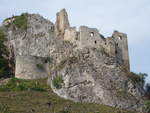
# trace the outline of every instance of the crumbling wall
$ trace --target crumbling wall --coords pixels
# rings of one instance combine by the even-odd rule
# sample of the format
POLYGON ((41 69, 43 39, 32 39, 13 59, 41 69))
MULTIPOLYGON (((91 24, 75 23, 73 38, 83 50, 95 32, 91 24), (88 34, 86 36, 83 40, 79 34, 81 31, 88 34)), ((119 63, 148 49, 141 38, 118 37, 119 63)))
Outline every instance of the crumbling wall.
POLYGON ((63 37, 66 29, 70 27, 70 26, 67 13, 65 9, 62 9, 61 11, 56 14, 56 20, 55 27, 55 31, 56 37, 60 37, 58 36, 63 37))
POLYGON ((67 29, 66 28, 64 36, 64 40, 69 41, 73 43, 76 43, 76 41, 79 41, 77 32, 75 27, 71 27, 67 29))
POLYGON ((98 47, 105 43, 103 39, 100 35, 98 30, 95 28, 89 28, 85 26, 81 26, 80 29, 79 33, 80 31, 79 38, 80 42, 79 43, 80 48, 87 47, 98 47))
POLYGON ((28 56, 17 56, 16 59, 15 77, 23 79, 33 79, 44 78, 48 76, 48 68, 47 70, 48 64, 48 60, 49 59, 40 57, 28 56))
POLYGON ((129 57, 128 46, 127 35, 123 33, 117 32, 119 31, 114 31, 113 35, 112 36, 115 42, 116 46, 116 55, 118 63, 124 66, 126 66, 124 67, 128 70, 130 70, 129 57))

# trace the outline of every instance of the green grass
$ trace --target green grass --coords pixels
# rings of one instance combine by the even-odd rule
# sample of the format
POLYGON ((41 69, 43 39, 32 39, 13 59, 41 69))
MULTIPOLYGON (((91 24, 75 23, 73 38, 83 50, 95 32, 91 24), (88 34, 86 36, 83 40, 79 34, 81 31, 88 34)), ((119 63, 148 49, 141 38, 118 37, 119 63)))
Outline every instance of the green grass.
POLYGON ((19 16, 14 16, 10 18, 5 19, 5 21, 10 20, 8 19, 13 19, 14 17, 14 21, 5 27, 8 27, 13 24, 19 28, 20 29, 26 30, 27 28, 27 19, 28 13, 23 13, 19 16))
POLYGON ((75 103, 71 101, 63 99, 54 94, 50 87, 49 88, 46 84, 47 80, 46 79, 36 80, 23 80, 15 79, 15 78, 7 84, 13 89, 7 88, 10 90, 0 91, 0 113, 135 113, 133 112, 127 111, 119 109, 118 109, 104 105, 97 104, 79 103, 75 103), (27 90, 26 88, 32 87, 32 85, 35 86, 33 85, 38 84, 38 88, 41 88, 45 90, 43 93, 43 91, 27 90), (16 82, 21 83, 19 84, 24 84, 23 86, 27 87, 19 91, 17 88, 18 87, 16 82))
MULTIPOLYGON (((33 81, 29 80, 23 80, 15 78, 13 78, 5 85, 1 85, 0 87, 0 91, 8 91, 6 92, 11 91, 26 91, 30 90, 37 91, 47 91, 48 88, 50 88, 41 81, 43 80, 38 81, 40 80, 31 80, 33 81)), ((45 80, 44 81, 45 83, 45 80)))

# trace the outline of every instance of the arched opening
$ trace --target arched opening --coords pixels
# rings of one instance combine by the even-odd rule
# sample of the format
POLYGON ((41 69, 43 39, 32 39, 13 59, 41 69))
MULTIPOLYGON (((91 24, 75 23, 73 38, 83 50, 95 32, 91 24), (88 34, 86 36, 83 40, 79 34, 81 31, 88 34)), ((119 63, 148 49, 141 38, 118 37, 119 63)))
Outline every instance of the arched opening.
POLYGON ((95 45, 97 42, 98 41, 94 41, 95 45))
POLYGON ((94 37, 94 32, 91 32, 90 35, 92 37, 94 37))

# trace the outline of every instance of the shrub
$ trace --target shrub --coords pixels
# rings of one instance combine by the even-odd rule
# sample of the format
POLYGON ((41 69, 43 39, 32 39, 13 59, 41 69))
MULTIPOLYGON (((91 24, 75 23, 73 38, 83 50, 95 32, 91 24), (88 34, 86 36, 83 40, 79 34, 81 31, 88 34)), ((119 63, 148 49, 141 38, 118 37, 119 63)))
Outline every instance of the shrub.
POLYGON ((150 113, 150 101, 145 101, 144 107, 144 111, 148 113, 150 113))
POLYGON ((63 81, 62 76, 56 76, 55 78, 54 76, 53 82, 52 80, 53 86, 57 89, 61 89, 62 87, 63 81))
POLYGON ((145 96, 149 101, 150 99, 150 83, 147 83, 145 87, 145 96))
POLYGON ((9 54, 9 52, 5 44, 4 44, 6 40, 7 42, 6 36, 3 31, 4 30, 0 29, 0 78, 3 77, 9 77, 11 74, 11 69, 9 65, 9 63, 10 63, 8 58, 9 54))
POLYGON ((27 29, 27 15, 29 14, 26 13, 24 13, 19 16, 14 16, 14 20, 15 19, 13 22, 13 24, 15 24, 18 28, 27 29))
POLYGON ((9 23, 6 27, 8 27, 13 24, 17 26, 19 28, 25 30, 27 29, 27 19, 28 13, 23 13, 19 16, 14 16, 10 18, 5 19, 5 21, 9 20, 10 19, 15 19, 11 22, 13 23, 9 23))
POLYGON ((133 72, 129 72, 128 75, 129 78, 134 82, 139 84, 143 87, 144 87, 145 81, 145 79, 148 75, 145 73, 138 73, 138 74, 133 72))

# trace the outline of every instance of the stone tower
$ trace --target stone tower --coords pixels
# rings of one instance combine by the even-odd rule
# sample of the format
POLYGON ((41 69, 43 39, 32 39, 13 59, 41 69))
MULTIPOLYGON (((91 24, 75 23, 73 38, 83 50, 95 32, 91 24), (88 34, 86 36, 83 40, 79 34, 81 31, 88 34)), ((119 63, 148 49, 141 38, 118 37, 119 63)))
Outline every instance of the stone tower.
POLYGON ((56 19, 55 28, 55 32, 56 36, 60 36, 63 37, 66 29, 70 27, 69 20, 68 19, 68 15, 65 9, 62 9, 61 11, 56 14, 56 19))
POLYGON ((130 70, 129 60, 128 47, 127 35, 123 33, 117 32, 119 31, 114 31, 113 35, 112 36, 114 40, 116 45, 116 49, 115 54, 116 52, 117 61, 119 64, 123 64, 128 71, 130 70))

